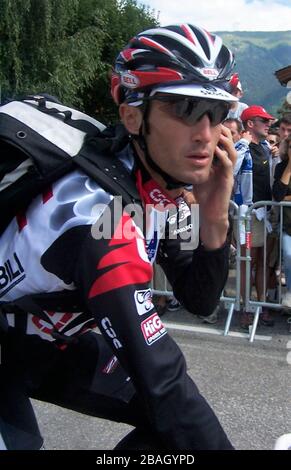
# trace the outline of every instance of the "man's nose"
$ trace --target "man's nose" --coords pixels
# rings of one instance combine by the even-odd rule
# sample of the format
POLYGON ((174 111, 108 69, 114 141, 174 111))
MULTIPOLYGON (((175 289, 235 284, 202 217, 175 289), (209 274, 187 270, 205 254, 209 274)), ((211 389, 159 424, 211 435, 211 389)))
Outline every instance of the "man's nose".
POLYGON ((202 118, 198 121, 195 124, 192 128, 192 140, 195 141, 201 141, 206 143, 211 142, 213 136, 212 134, 213 126, 211 126, 211 122, 209 118, 208 114, 204 114, 202 118))

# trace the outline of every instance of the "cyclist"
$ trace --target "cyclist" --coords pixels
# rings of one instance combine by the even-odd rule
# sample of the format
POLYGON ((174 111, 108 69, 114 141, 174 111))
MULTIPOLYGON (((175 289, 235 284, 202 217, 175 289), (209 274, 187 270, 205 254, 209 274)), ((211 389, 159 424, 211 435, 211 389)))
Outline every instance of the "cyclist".
POLYGON ((226 243, 228 224, 228 207, 232 189, 235 152, 229 130, 222 126, 234 97, 226 91, 233 66, 233 55, 217 36, 195 26, 185 24, 151 29, 136 35, 118 55, 112 75, 112 95, 118 107, 127 138, 117 157, 136 184, 141 201, 135 211, 148 209, 149 222, 144 226, 125 208, 116 215, 115 197, 79 170, 63 177, 30 204, 25 214, 14 218, 2 236, 0 247, 0 263, 2 267, 1 300, 20 306, 20 311, 4 309, 9 328, 2 338, 2 353, 0 398, 1 408, 0 431, 8 449, 36 449, 41 447, 42 439, 29 399, 33 397, 90 415, 132 424, 135 428, 118 447, 129 449, 233 449, 216 416, 187 373, 184 356, 161 322, 151 301, 149 285, 152 275, 152 264, 157 256, 173 287, 175 296, 190 312, 207 316, 213 311, 225 283, 228 270, 228 247, 226 243), (196 229, 189 219, 184 227, 189 234, 189 248, 179 228, 172 231, 166 209, 169 204, 181 221, 190 212, 183 200, 183 187, 191 185, 200 210, 200 242, 194 250, 191 235, 196 229), (108 221, 112 221, 108 236, 98 236, 108 221), (102 334, 91 332, 96 322, 102 334), (33 296, 33 306, 26 297, 33 296))

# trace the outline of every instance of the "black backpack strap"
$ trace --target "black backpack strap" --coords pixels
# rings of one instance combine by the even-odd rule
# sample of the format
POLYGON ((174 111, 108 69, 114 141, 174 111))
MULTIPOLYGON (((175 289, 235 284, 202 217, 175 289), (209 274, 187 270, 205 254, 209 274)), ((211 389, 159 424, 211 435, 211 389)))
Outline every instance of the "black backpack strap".
POLYGON ((137 203, 142 203, 134 180, 124 166, 118 159, 119 158, 113 156, 111 150, 111 143, 106 142, 102 139, 97 138, 93 139, 87 140, 80 151, 79 154, 74 157, 74 162, 87 174, 100 184, 104 189, 113 195, 118 195, 123 197, 123 205, 137 203))
MULTIPOLYGON (((50 310, 58 309, 62 311, 68 310, 73 313, 74 311, 79 312, 80 310, 80 306, 77 301, 78 297, 77 291, 65 291, 60 293, 27 295, 10 302, 1 304, 1 310, 2 312, 15 314, 15 326, 23 329, 26 325, 26 314, 29 313, 34 315, 53 326, 52 336, 57 342, 64 343, 74 343, 78 340, 75 336, 71 337, 61 333, 55 329, 55 326, 45 311, 45 309, 50 310)), ((7 323, 7 329, 2 331, 6 332, 8 327, 7 323)))
POLYGON ((2 312, 0 307, 0 341, 2 335, 7 332, 8 328, 8 323, 3 311, 2 312))

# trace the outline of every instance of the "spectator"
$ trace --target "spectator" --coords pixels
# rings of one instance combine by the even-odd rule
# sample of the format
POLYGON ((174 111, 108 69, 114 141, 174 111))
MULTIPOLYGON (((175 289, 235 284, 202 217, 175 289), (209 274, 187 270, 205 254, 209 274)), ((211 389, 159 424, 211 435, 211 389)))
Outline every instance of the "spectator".
MULTIPOLYGON (((161 294, 163 295, 156 295, 153 300, 157 310, 159 316, 163 316, 167 310, 172 311, 177 311, 182 307, 179 301, 173 296, 168 296, 161 294)), ((154 289, 158 291, 172 291, 172 287, 166 277, 164 272, 159 264, 156 261, 153 266, 154 270, 154 289)))
MULTIPOLYGON (((267 300, 273 302, 274 302, 277 296, 277 288, 278 280, 283 284, 285 279, 283 273, 277 281, 277 274, 280 270, 278 272, 279 254, 279 231, 278 233, 279 209, 277 206, 272 206, 270 212, 269 218, 272 226, 272 230, 267 237, 267 265, 268 269, 267 284, 267 300)), ((267 139, 266 139, 269 145, 272 157, 271 162, 271 177, 270 182, 272 187, 274 181, 274 177, 276 165, 281 161, 279 150, 279 144, 280 140, 279 133, 271 127, 268 133, 267 139)))
MULTIPOLYGON (((243 140, 237 142, 235 147, 238 152, 237 163, 234 170, 235 176, 235 185, 234 193, 235 201, 240 205, 248 206, 255 202, 263 200, 271 200, 272 197, 270 183, 270 168, 271 154, 266 140, 271 123, 274 118, 262 107, 253 105, 244 110, 241 117, 245 131, 243 140)), ((252 246, 251 250, 252 264, 252 272, 255 272, 255 284, 258 300, 263 301, 265 294, 263 290, 264 280, 263 250, 264 240, 264 213, 259 209, 254 211, 252 218, 252 246)), ((241 314, 241 327, 247 330, 253 321, 252 315, 244 310, 241 314)), ((274 322, 270 316, 268 310, 264 309, 259 319, 261 323, 267 326, 273 326, 274 322)), ((245 295, 245 284, 246 280, 245 263, 241 263, 242 270, 241 274, 242 284, 241 284, 243 299, 245 295)), ((242 245, 242 256, 246 255, 245 244, 242 245)))
POLYGON ((283 115, 283 117, 275 124, 278 126, 278 130, 280 141, 280 142, 287 138, 291 133, 291 113, 287 113, 283 115))
MULTIPOLYGON (((291 201, 291 133, 282 143, 280 147, 280 156, 282 161, 276 166, 274 183, 273 186, 273 193, 275 201, 291 201)), ((282 300, 282 305, 291 308, 291 207, 284 207, 283 212, 283 236, 282 243, 284 267, 286 277, 287 291, 282 300)))
POLYGON ((229 86, 231 90, 231 93, 239 100, 237 101, 232 103, 230 109, 228 113, 227 118, 231 118, 240 119, 242 113, 248 106, 247 104, 240 101, 238 101, 242 98, 243 94, 242 86, 239 77, 237 73, 234 73, 229 82, 229 86))
POLYGON ((271 169, 271 185, 273 185, 275 168, 277 164, 281 159, 280 160, 279 149, 280 138, 278 132, 271 129, 270 129, 267 136, 266 141, 268 142, 271 153, 272 158, 270 163, 271 169))
POLYGON ((242 137, 242 133, 243 129, 240 119, 234 118, 227 118, 223 123, 223 125, 229 128, 231 132, 233 141, 235 143, 239 141, 242 137))

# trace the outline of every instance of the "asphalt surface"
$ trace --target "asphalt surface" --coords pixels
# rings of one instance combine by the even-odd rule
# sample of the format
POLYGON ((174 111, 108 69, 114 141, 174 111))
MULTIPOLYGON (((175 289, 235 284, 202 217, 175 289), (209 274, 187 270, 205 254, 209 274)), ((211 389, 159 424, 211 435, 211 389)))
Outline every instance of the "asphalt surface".
MULTIPOLYGON (((222 334, 226 316, 226 312, 222 309, 217 324, 207 325, 184 310, 166 313, 162 318, 169 331, 181 348, 186 358, 189 373, 215 411, 235 448, 243 450, 264 449, 273 449, 275 441, 280 435, 291 432, 291 360, 287 358, 288 350, 291 351, 291 335, 287 326, 286 317, 279 313, 275 314, 275 325, 273 328, 260 326, 254 343, 249 343, 247 335, 241 332, 237 316, 235 316, 231 325, 231 333, 226 337, 222 334)), ((105 450, 112 449, 131 428, 127 425, 114 423, 100 419, 89 417, 51 405, 34 401, 40 427, 45 440, 45 449, 78 449, 105 450)))

